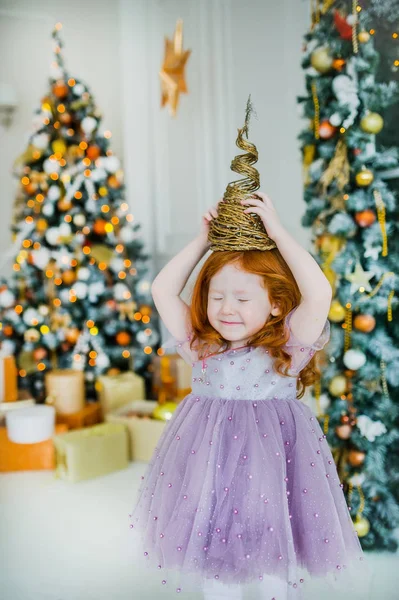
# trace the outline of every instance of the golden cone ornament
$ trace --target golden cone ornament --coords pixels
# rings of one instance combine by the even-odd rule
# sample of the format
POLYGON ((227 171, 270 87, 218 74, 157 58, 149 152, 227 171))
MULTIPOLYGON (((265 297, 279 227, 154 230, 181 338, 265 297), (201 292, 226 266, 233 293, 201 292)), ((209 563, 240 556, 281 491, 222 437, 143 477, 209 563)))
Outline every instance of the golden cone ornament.
POLYGON ((270 250, 277 247, 275 243, 267 234, 261 218, 255 213, 245 213, 246 206, 241 204, 241 200, 252 197, 253 193, 260 188, 260 174, 254 166, 258 159, 258 152, 256 146, 248 141, 248 133, 249 121, 253 108, 249 97, 247 104, 244 128, 239 129, 236 144, 240 149, 244 150, 246 154, 236 156, 231 163, 231 170, 246 177, 228 184, 222 201, 218 206, 218 217, 210 221, 208 240, 211 244, 210 249, 214 251, 270 250), (245 133, 247 140, 243 139, 245 133))

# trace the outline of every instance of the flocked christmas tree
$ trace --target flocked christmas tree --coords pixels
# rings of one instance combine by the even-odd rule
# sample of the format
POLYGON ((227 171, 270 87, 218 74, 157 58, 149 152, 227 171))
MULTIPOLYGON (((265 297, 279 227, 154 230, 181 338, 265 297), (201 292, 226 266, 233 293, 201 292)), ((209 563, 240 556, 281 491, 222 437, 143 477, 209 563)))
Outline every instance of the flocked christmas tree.
MULTIPOLYGON (((398 444, 399 348, 398 296, 399 284, 397 266, 399 258, 398 207, 393 185, 384 175, 398 167, 397 147, 382 147, 378 135, 383 129, 387 108, 396 104, 398 97, 398 87, 393 70, 391 81, 380 81, 378 75, 381 58, 374 40, 375 8, 398 12, 398 0, 366 3, 328 0, 314 0, 312 26, 305 38, 303 66, 305 72, 307 95, 297 99, 310 123, 301 134, 304 174, 304 195, 307 206, 302 224, 312 229, 315 246, 315 256, 333 287, 334 295, 329 315, 332 331, 320 383, 313 388, 320 420, 332 448, 354 523, 364 548, 396 550, 397 544, 393 530, 399 525, 399 509, 395 496, 398 480, 398 465, 391 453, 398 444)), ((398 38, 393 20, 385 20, 392 27, 391 40, 398 38)))
POLYGON ((20 181, 16 200, 12 227, 15 252, 13 270, 10 277, 1 283, 0 294, 1 339, 3 348, 17 357, 20 388, 28 388, 39 401, 44 399, 44 373, 51 368, 72 368, 85 370, 87 397, 95 397, 95 382, 98 375, 132 368, 150 381, 148 367, 159 340, 158 322, 150 293, 150 283, 146 278, 148 256, 143 251, 143 243, 138 233, 140 226, 135 223, 124 196, 123 172, 119 160, 109 148, 111 133, 101 129, 101 115, 87 86, 82 82, 69 76, 63 62, 59 32, 62 26, 58 23, 52 33, 56 60, 52 64, 49 90, 36 112, 33 128, 26 151, 15 163, 15 173, 20 181))

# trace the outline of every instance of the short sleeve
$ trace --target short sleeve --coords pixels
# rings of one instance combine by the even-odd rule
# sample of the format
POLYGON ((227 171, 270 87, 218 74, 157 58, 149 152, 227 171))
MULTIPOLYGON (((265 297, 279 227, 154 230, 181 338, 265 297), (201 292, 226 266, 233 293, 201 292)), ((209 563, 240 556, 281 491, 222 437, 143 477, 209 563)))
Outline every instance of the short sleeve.
POLYGON ((184 360, 187 363, 191 366, 198 360, 198 357, 196 351, 191 349, 190 346, 191 338, 192 340, 191 334, 187 334, 186 339, 179 340, 173 336, 168 337, 161 347, 164 349, 175 348, 175 350, 184 360))
POLYGON ((290 326, 291 318, 296 309, 292 309, 286 317, 285 324, 289 331, 289 336, 288 340, 284 346, 284 349, 292 356, 290 372, 294 375, 298 375, 303 368, 309 363, 315 353, 326 345, 330 338, 330 324, 328 320, 326 320, 323 330, 317 340, 311 345, 303 343, 294 336, 290 326))

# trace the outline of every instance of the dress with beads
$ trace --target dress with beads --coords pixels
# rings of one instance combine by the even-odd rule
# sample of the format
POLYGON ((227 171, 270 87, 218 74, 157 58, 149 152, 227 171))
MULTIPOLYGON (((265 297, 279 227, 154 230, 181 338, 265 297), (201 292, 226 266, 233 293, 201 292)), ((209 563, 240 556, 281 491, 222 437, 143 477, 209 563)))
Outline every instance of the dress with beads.
POLYGON ((152 569, 159 580, 159 594, 167 587, 183 597, 186 592, 197 591, 211 579, 233 589, 238 583, 255 600, 298 600, 306 597, 306 588, 315 580, 327 587, 361 597, 369 576, 368 562, 364 555, 348 509, 331 451, 317 419, 308 405, 296 398, 297 377, 316 351, 324 347, 330 336, 329 320, 315 344, 305 345, 295 338, 290 328, 291 311, 285 320, 290 335, 285 347, 292 357, 289 376, 282 376, 273 371, 273 361, 266 348, 247 347, 208 357, 203 371, 203 363, 189 347, 190 339, 169 341, 164 347, 174 345, 181 356, 192 365, 192 390, 178 406, 164 430, 143 476, 134 506, 129 516, 130 528, 138 553, 136 566, 152 569))

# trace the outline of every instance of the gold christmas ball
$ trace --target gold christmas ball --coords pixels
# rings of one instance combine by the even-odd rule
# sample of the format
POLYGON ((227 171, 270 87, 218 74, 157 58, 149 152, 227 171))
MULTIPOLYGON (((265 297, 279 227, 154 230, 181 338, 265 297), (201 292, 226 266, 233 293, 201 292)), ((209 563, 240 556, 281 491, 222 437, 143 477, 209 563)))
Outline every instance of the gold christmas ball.
POLYGON ((64 271, 62 274, 62 280, 65 285, 71 285, 75 282, 76 278, 76 273, 72 270, 69 269, 69 270, 64 271))
POLYGON ((320 123, 319 128, 319 134, 320 138, 327 140, 327 139, 331 139, 338 129, 332 125, 328 120, 325 120, 320 123))
POLYGON ((346 310, 345 309, 337 299, 336 299, 332 301, 330 309, 328 316, 329 320, 336 323, 341 322, 345 319, 346 314, 346 310))
POLYGON ((352 431, 352 427, 348 424, 342 424, 337 426, 336 425, 335 432, 336 434, 340 439, 345 440, 349 439, 351 435, 352 431))
POLYGON ((57 202, 57 206, 58 208, 61 212, 65 212, 71 209, 72 207, 72 202, 63 198, 62 198, 57 202))
POLYGON ((358 466, 362 465, 365 459, 365 452, 359 450, 351 449, 348 454, 348 462, 353 466, 358 466))
POLYGON ((71 327, 66 330, 65 335, 66 341, 70 344, 76 344, 80 335, 80 330, 76 327, 71 327))
POLYGON ((103 219, 98 219, 94 222, 93 227, 93 231, 98 235, 104 235, 106 232, 105 227, 107 223, 108 222, 103 219))
POLYGON ((43 218, 40 218, 36 223, 36 229, 38 233, 43 233, 47 230, 48 226, 48 222, 43 218))
POLYGON ((24 340, 28 342, 36 342, 40 339, 40 335, 39 331, 33 328, 29 328, 31 329, 26 330, 24 334, 24 340))
POLYGON ((111 367, 113 368, 108 369, 107 374, 108 375, 110 376, 114 376, 120 374, 120 369, 115 367, 111 367))
POLYGON ((329 390, 332 395, 338 397, 345 393, 347 389, 347 379, 342 375, 337 375, 333 377, 329 383, 329 390))
POLYGON ((33 357, 36 362, 38 362, 42 360, 47 357, 47 351, 44 347, 40 347, 33 350, 33 357))
POLYGON ((100 155, 101 154, 101 150, 99 146, 95 145, 90 145, 86 150, 86 155, 89 159, 93 161, 97 159, 100 155))
POLYGON ((110 188, 116 189, 120 187, 121 185, 120 181, 118 179, 115 175, 111 175, 108 179, 108 184, 110 188))
POLYGON ((322 47, 324 48, 319 48, 313 51, 310 61, 312 66, 319 72, 323 74, 328 72, 331 68, 333 63, 333 59, 327 47, 322 47))
POLYGON ((358 41, 361 43, 366 43, 369 41, 370 37, 370 36, 369 32, 365 31, 361 31, 358 35, 358 41))
POLYGON ((374 134, 378 134, 382 130, 384 123, 384 121, 380 114, 374 112, 370 112, 362 118, 360 124, 362 130, 368 133, 374 134))
POLYGON ((375 221, 376 219, 376 215, 374 211, 370 209, 366 209, 355 214, 355 220, 361 228, 362 227, 368 227, 372 225, 375 221))
POLYGON ((356 531, 359 537, 363 537, 367 535, 369 533, 370 527, 370 523, 367 518, 357 516, 354 523, 353 523, 355 531, 356 531))
POLYGON ((146 305, 141 305, 139 309, 139 312, 144 316, 151 316, 152 312, 152 308, 150 306, 146 305))
POLYGON ((68 94, 68 86, 62 81, 60 81, 54 84, 52 89, 53 93, 57 98, 61 99, 67 96, 68 94))
POLYGON ((163 421, 170 421, 173 415, 173 414, 177 407, 177 403, 173 402, 167 402, 163 404, 158 404, 155 408, 151 416, 155 419, 163 421))
POLYGON ((117 333, 116 338, 118 345, 122 346, 126 346, 130 343, 131 339, 131 335, 127 332, 125 331, 121 331, 117 333))
POLYGON ((355 317, 353 323, 354 327, 360 331, 368 333, 375 329, 376 324, 376 320, 372 315, 368 314, 360 314, 355 317))
POLYGON ((59 139, 52 141, 52 146, 53 152, 58 152, 62 154, 64 154, 66 150, 66 145, 64 141, 64 140, 59 139))
POLYGON ((371 170, 364 168, 356 174, 355 178, 356 180, 356 184, 361 187, 365 187, 371 184, 374 179, 374 176, 371 170))

